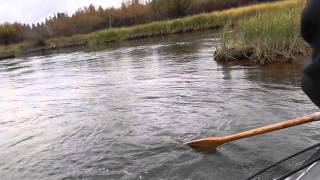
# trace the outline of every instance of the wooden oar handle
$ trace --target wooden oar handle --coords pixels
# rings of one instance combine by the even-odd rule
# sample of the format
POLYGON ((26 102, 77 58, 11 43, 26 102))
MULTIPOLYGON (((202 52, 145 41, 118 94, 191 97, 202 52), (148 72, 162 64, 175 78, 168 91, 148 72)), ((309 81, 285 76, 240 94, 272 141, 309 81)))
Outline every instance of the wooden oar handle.
POLYGON ((226 143, 227 142, 228 142, 236 140, 254 136, 261 134, 262 134, 279 130, 307 123, 320 120, 320 112, 294 119, 289 120, 271 125, 266 126, 258 128, 243 132, 227 136, 224 137, 226 143))

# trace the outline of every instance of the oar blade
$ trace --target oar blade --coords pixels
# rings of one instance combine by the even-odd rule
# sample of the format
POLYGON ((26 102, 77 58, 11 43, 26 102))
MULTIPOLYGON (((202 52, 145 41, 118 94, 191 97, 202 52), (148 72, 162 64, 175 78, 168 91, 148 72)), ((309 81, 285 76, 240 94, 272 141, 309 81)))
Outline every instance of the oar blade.
POLYGON ((222 138, 216 138, 212 137, 210 138, 206 138, 192 141, 184 143, 184 144, 189 146, 195 149, 207 150, 212 151, 212 150, 216 150, 216 148, 223 144, 224 144, 224 142, 222 138))

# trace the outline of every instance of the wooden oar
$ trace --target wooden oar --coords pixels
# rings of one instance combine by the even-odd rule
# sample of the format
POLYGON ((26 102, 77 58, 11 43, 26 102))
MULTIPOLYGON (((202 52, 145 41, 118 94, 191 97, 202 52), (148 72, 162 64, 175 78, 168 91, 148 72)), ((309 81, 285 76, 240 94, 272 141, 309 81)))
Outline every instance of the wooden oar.
POLYGON ((258 128, 235 134, 221 137, 212 137, 191 141, 183 144, 191 146, 193 148, 207 150, 214 150, 219 146, 225 143, 241 139, 258 135, 283 129, 303 124, 311 122, 320 120, 320 112, 312 114, 293 119, 282 122, 258 128))

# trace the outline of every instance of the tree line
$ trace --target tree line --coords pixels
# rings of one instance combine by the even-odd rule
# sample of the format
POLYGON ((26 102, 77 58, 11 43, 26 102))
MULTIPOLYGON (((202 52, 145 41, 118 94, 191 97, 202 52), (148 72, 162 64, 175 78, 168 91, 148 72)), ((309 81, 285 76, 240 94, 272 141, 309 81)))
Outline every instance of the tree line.
POLYGON ((275 1, 273 0, 149 0, 145 1, 139 0, 128 0, 122 3, 121 7, 117 8, 109 7, 111 8, 96 7, 92 5, 77 10, 74 14, 70 15, 63 13, 57 13, 53 16, 48 18, 43 22, 34 24, 10 23, 6 23, 0 24, 0 45, 8 45, 25 41, 31 41, 35 42, 39 45, 43 45, 45 43, 45 39, 57 37, 70 36, 77 34, 87 33, 106 28, 120 27, 146 23, 154 21, 176 18, 207 12, 245 5, 252 3, 255 3, 269 1, 275 1))

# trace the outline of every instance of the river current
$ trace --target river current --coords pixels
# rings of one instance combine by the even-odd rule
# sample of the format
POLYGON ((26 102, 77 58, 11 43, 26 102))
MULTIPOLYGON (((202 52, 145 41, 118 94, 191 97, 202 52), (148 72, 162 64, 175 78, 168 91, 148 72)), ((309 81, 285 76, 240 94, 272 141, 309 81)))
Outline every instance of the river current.
POLYGON ((214 33, 202 32, 146 40, 132 41, 120 44, 113 44, 100 51, 89 51, 85 49, 69 52, 62 52, 51 54, 4 60, 0 62, 0 180, 15 180, 19 179, 30 180, 82 179, 89 180, 118 179, 125 180, 129 179, 176 180, 188 179, 193 180, 233 180, 244 179, 267 166, 298 151, 317 143, 320 136, 319 123, 313 123, 226 144, 213 153, 197 152, 183 145, 184 141, 211 136, 222 136, 315 112, 317 109, 303 93, 300 87, 301 70, 306 60, 284 65, 255 66, 251 65, 219 64, 213 60, 213 53, 220 41, 214 33))

